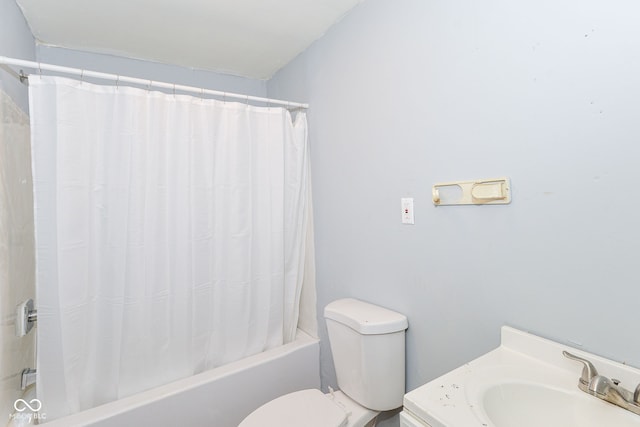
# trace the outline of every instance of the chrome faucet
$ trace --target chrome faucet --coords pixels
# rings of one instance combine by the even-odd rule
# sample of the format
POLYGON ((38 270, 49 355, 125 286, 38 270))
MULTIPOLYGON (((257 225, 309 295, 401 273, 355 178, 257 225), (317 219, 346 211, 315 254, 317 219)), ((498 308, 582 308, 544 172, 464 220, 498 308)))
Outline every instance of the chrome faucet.
POLYGON ((640 383, 636 388, 634 393, 619 385, 620 381, 599 375, 594 365, 588 360, 574 355, 564 350, 563 355, 568 358, 583 363, 583 369, 578 384, 579 389, 589 394, 640 415, 640 383))

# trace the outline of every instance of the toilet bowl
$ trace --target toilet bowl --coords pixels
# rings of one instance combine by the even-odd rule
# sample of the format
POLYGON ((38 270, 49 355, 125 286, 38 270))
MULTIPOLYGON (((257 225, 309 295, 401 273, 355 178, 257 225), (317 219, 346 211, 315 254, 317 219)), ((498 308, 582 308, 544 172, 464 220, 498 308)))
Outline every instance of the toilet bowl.
POLYGON ((324 311, 339 390, 325 394, 315 389, 303 390, 281 396, 261 406, 244 419, 240 427, 367 427, 380 412, 401 407, 405 389, 405 331, 408 325, 407 318, 403 315, 378 306, 354 299, 341 299, 328 304, 324 311))

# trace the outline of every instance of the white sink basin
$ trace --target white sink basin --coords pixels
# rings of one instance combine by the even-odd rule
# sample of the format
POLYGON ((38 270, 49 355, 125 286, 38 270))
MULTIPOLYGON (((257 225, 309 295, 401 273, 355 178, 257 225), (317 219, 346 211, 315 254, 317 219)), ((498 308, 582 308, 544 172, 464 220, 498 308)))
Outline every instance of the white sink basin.
POLYGON ((500 347, 406 394, 404 398, 404 409, 400 416, 401 426, 458 427, 482 426, 497 427, 640 427, 640 416, 581 391, 577 386, 582 370, 582 364, 563 356, 563 351, 569 351, 592 362, 600 374, 606 377, 619 379, 622 387, 633 391, 640 381, 640 370, 509 327, 503 327, 500 347))
POLYGON ((535 384, 515 383, 508 383, 494 386, 486 390, 482 400, 485 413, 496 427, 541 427, 565 427, 569 426, 592 427, 612 426, 621 427, 640 427, 640 416, 636 415, 605 402, 601 401, 578 390, 572 393, 535 384))

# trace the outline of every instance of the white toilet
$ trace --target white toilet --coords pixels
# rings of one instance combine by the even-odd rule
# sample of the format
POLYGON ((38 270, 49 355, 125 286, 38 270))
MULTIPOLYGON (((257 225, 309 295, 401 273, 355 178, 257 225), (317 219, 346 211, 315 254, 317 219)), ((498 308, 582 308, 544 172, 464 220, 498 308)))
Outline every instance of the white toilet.
POLYGON ((324 311, 339 390, 325 394, 315 389, 299 391, 276 398, 257 409, 242 422, 239 427, 362 427, 372 424, 379 412, 401 407, 405 389, 405 331, 408 325, 407 318, 403 315, 390 310, 354 299, 341 299, 328 304, 324 311))

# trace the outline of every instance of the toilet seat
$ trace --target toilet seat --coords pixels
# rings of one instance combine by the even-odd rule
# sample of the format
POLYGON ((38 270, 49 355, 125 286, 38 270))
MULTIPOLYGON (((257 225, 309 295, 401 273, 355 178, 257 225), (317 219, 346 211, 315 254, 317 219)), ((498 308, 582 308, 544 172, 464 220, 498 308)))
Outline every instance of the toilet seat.
POLYGON ((261 406, 243 420, 239 427, 345 427, 347 423, 347 412, 323 394, 319 389, 308 389, 284 395, 261 406))

